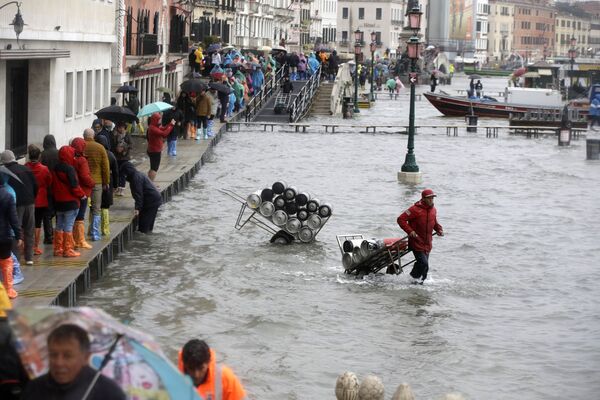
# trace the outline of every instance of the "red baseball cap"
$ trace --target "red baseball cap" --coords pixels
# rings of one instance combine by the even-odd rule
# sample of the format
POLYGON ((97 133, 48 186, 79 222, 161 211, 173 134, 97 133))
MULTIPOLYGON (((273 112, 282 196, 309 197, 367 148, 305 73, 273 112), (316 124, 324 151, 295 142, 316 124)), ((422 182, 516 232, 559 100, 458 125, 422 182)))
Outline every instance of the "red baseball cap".
POLYGON ((437 195, 435 194, 433 190, 428 188, 422 191, 422 198, 432 197, 436 197, 437 195))

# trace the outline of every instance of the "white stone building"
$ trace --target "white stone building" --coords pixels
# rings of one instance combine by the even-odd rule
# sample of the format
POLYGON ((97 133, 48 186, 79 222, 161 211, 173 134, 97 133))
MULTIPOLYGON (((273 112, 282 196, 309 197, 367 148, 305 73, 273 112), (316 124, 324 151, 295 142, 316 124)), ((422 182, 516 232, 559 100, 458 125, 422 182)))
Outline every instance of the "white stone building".
POLYGON ((337 1, 333 0, 321 0, 322 6, 320 12, 322 19, 321 23, 322 27, 322 42, 330 46, 335 47, 336 38, 337 30, 337 1))
POLYGON ((11 149, 19 156, 25 155, 27 145, 32 143, 41 145, 44 136, 49 133, 55 136, 59 146, 67 143, 70 138, 81 135, 84 128, 90 127, 94 117, 94 112, 110 103, 111 81, 111 46, 115 40, 115 3, 111 0, 55 0, 51 1, 21 0, 20 11, 25 24, 18 41, 11 23, 17 11, 16 5, 10 5, 0 10, 0 97, 0 109, 7 111, 0 113, 0 149, 11 149))
MULTIPOLYGON (((338 2, 337 13, 337 38, 338 48, 349 53, 354 53, 354 32, 358 29, 363 32, 363 53, 367 59, 371 57, 369 48, 371 32, 375 32, 377 44, 376 56, 383 56, 388 50, 392 53, 398 48, 404 49, 406 46, 402 28, 407 25, 405 14, 409 2, 404 0, 377 0, 373 1, 357 0, 343 0, 338 2)), ((427 15, 425 11, 428 6, 428 1, 420 1, 419 3, 423 12, 420 35, 425 37, 427 29, 427 15)))
POLYGON ((474 43, 475 47, 475 57, 482 65, 488 61, 488 55, 487 51, 488 47, 488 23, 489 5, 488 0, 476 0, 475 5, 474 43))
POLYGON ((488 17, 489 28, 488 39, 488 55, 491 63, 501 62, 508 58, 512 51, 513 47, 514 13, 514 3, 501 0, 490 0, 490 13, 488 17))

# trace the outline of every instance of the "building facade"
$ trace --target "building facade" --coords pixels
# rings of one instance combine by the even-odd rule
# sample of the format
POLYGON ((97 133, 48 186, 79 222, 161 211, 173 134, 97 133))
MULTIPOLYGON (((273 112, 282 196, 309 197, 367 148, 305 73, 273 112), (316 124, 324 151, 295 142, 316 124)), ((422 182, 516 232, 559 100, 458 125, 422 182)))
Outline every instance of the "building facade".
MULTIPOLYGON (((383 0, 375 1, 353 0, 338 1, 337 14, 337 38, 338 48, 349 53, 354 53, 354 31, 359 30, 363 31, 363 54, 370 54, 370 38, 371 32, 375 33, 377 45, 376 56, 382 56, 404 51, 406 47, 406 40, 412 33, 403 29, 407 24, 406 10, 410 1, 398 0, 383 0)), ((427 15, 428 1, 420 1, 422 13, 420 37, 427 37, 427 15)))
POLYGON ((95 111, 110 104, 111 90, 111 48, 115 41, 115 2, 111 0, 55 0, 51 2, 34 0, 21 0, 19 9, 25 24, 17 40, 12 24, 18 7, 10 5, 0 10, 0 94, 0 106, 5 112, 0 113, 0 148, 13 150, 19 156, 25 155, 27 145, 32 143, 41 145, 45 134, 54 134, 59 146, 67 144, 70 138, 82 135, 83 129, 91 126, 95 111))
POLYGON ((514 1, 515 7, 514 14, 513 51, 517 53, 528 63, 543 59, 545 53, 546 57, 551 56, 555 45, 555 22, 556 12, 550 0, 531 0, 529 1, 514 1))
POLYGON ((501 0, 489 0, 490 10, 489 18, 488 49, 488 56, 491 62, 501 62, 508 58, 512 52, 513 46, 514 10, 515 8, 513 3, 501 0))
POLYGON ((574 48, 579 56, 587 57, 591 55, 593 48, 589 51, 589 39, 591 27, 591 18, 584 11, 576 7, 570 7, 566 4, 561 4, 557 3, 555 34, 555 42, 554 55, 568 57, 569 49, 574 48))

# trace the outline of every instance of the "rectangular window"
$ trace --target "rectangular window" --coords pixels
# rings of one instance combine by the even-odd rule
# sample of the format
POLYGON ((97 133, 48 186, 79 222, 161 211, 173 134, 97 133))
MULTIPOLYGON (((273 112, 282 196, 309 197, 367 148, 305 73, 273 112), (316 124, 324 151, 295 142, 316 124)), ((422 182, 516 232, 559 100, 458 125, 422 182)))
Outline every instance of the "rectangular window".
POLYGON ((103 87, 102 91, 103 101, 103 106, 108 106, 109 104, 110 83, 109 73, 109 69, 104 69, 103 72, 103 87))
POLYGON ((348 19, 349 13, 349 9, 347 7, 343 7, 342 10, 342 19, 348 19))
POLYGON ((101 102, 102 96, 102 85, 101 87, 102 81, 102 76, 100 68, 95 70, 94 101, 94 105, 95 109, 99 109, 102 105, 102 100, 101 102))
POLYGON ((88 70, 90 71, 86 71, 86 95, 85 112, 90 114, 93 110, 93 70, 88 70))
POLYGON ((348 31, 343 31, 341 32, 342 34, 341 38, 342 42, 348 42, 348 31))
POLYGON ((76 115, 82 115, 83 113, 84 95, 83 97, 84 90, 84 86, 83 71, 78 71, 76 77, 76 92, 75 101, 76 115))
POLYGON ((364 12, 364 8, 358 8, 358 19, 360 20, 364 20, 365 13, 364 12))
POLYGON ((379 46, 380 45, 382 44, 381 37, 381 32, 375 32, 376 34, 376 42, 379 46))
POLYGON ((65 118, 73 118, 73 91, 74 87, 73 82, 73 72, 67 72, 65 78, 65 118))
POLYGON ((382 8, 376 8, 376 20, 381 20, 382 18, 382 8))
POLYGON ((481 21, 477 21, 476 24, 476 32, 481 32, 481 21))

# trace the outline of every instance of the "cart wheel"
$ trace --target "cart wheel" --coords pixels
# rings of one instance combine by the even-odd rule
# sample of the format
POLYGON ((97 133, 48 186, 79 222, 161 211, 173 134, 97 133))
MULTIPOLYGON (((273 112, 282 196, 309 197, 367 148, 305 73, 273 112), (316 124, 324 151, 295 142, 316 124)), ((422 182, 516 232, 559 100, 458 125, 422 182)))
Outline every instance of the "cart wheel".
POLYGON ((274 234, 270 240, 270 243, 281 244, 290 244, 294 241, 294 237, 288 233, 282 230, 281 230, 274 234))

